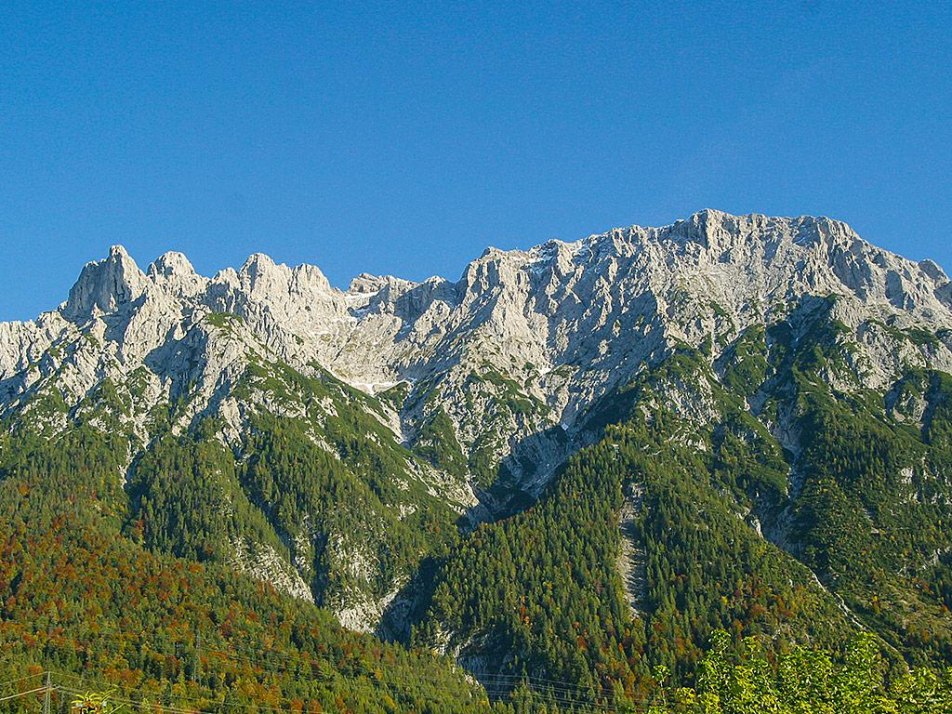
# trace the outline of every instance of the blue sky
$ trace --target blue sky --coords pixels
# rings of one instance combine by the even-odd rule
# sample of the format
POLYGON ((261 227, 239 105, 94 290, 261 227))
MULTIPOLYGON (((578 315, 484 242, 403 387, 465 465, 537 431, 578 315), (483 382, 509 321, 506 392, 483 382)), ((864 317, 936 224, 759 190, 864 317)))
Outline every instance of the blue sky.
POLYGON ((0 2, 0 319, 26 319, 61 302, 85 261, 102 257, 113 243, 123 243, 143 266, 168 249, 182 250, 207 275, 261 250, 286 263, 315 262, 341 287, 362 270, 419 279, 438 273, 454 279, 486 246, 527 247, 553 237, 569 240, 618 225, 667 223, 705 207, 785 215, 823 214, 849 221, 865 238, 913 258, 931 257, 952 269, 948 217, 952 212, 952 50, 952 3, 751 2, 567 3, 282 3, 274 2, 78 3, 0 2))

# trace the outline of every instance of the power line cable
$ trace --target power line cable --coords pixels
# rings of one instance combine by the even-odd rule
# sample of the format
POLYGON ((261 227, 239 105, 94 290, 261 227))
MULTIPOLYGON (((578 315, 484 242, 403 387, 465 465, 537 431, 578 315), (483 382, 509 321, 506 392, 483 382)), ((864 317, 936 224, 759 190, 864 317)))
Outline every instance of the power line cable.
POLYGON ((45 686, 31 690, 11 695, 5 696, 0 698, 0 702, 7 701, 24 697, 29 695, 47 691, 47 687, 45 686))
POLYGON ((33 675, 29 675, 12 680, 9 680, 5 682, 0 682, 0 687, 5 687, 24 681, 37 678, 44 676, 45 672, 41 672, 33 675))

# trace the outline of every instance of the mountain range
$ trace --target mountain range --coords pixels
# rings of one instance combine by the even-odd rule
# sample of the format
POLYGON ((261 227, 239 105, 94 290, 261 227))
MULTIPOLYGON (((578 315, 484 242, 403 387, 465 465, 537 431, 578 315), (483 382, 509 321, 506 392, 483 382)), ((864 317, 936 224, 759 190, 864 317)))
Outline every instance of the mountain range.
MULTIPOLYGON (((738 216, 707 209, 668 226, 620 228, 569 243, 553 240, 525 251, 488 249, 453 282, 435 277, 422 282, 362 274, 340 291, 314 266, 287 267, 259 254, 210 278, 198 275, 182 253, 166 253, 143 271, 120 245, 84 268, 64 304, 32 321, 0 323, 0 498, 30 532, 60 507, 48 501, 59 492, 89 530, 163 563, 189 563, 273 588, 283 607, 329 611, 343 627, 455 661, 495 697, 510 693, 519 677, 571 686, 596 703, 609 691, 635 702, 652 692, 660 665, 685 684, 693 682, 712 630, 765 638, 779 652, 800 643, 836 651, 857 633, 871 633, 891 662, 946 667, 952 662, 952 284, 935 262, 908 260, 864 241, 846 224, 829 218, 738 216), (48 494, 36 507, 29 500, 33 488, 48 494)), ((12 593, 15 565, 0 581, 12 593)))

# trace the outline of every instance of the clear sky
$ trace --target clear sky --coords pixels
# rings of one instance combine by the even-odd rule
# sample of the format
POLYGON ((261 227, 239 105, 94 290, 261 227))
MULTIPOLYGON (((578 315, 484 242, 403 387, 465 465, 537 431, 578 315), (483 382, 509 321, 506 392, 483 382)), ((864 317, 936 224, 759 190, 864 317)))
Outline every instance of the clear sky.
POLYGON ((287 263, 314 262, 340 287, 362 271, 420 279, 436 273, 453 279, 487 246, 528 247, 553 237, 573 239, 622 224, 663 225, 707 206, 737 213, 823 214, 849 221, 865 238, 913 258, 931 257, 952 269, 949 217, 952 213, 952 2, 582 2, 578 3, 480 2, 293 3, 267 2, 0 2, 0 319, 26 319, 61 302, 85 261, 103 257, 112 243, 123 243, 143 267, 169 248, 184 251, 205 275, 261 251, 287 263))

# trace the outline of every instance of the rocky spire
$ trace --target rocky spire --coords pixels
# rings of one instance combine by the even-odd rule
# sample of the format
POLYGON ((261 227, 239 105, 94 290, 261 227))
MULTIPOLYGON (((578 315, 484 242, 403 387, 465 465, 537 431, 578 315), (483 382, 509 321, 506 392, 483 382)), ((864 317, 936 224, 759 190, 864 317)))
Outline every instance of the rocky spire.
POLYGON ((148 280, 124 247, 117 245, 111 248, 108 257, 100 261, 88 263, 83 269, 78 280, 70 291, 68 300, 63 310, 63 315, 70 320, 81 320, 90 316, 96 311, 103 313, 111 313, 134 301, 145 292, 148 280))

